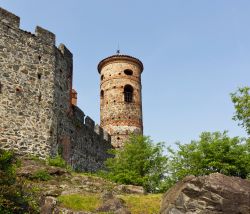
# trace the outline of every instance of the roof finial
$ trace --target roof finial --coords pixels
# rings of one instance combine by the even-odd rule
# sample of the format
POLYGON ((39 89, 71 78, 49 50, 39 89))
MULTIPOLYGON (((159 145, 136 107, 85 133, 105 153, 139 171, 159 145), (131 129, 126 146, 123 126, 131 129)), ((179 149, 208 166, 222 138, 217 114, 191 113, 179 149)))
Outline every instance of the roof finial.
POLYGON ((118 56, 120 53, 119 43, 118 41, 118 45, 116 53, 118 56))

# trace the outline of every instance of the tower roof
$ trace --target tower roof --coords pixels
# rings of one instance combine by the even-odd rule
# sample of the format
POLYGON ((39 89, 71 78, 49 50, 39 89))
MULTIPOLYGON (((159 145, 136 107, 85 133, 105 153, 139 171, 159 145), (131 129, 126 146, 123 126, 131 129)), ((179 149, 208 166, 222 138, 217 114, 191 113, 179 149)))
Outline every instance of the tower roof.
POLYGON ((125 60, 130 61, 136 63, 140 66, 141 70, 142 73, 144 68, 143 65, 143 63, 138 59, 134 57, 128 55, 124 55, 116 54, 117 55, 113 55, 103 59, 103 60, 100 61, 97 68, 99 73, 100 73, 101 70, 104 65, 110 62, 115 61, 125 60))

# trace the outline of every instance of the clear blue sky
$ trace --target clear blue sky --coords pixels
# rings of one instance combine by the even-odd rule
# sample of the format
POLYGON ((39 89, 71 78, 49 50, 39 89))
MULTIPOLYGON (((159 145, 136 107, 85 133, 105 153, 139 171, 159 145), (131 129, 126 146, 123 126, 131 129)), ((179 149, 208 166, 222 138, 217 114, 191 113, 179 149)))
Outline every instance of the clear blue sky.
POLYGON ((85 113, 99 123, 99 76, 96 68, 99 61, 104 58, 115 53, 119 41, 122 53, 137 57, 144 63, 145 69, 142 75, 143 95, 144 135, 150 135, 154 141, 166 141, 168 146, 177 141, 187 143, 193 139, 197 139, 202 131, 217 131, 229 130, 230 136, 240 135, 244 137, 245 133, 232 119, 234 110, 228 93, 235 91, 237 87, 250 85, 250 0, 152 0, 144 1, 128 0, 124 1, 114 0, 67 0, 0 0, 0 6, 16 14, 21 17, 21 28, 33 32, 37 24, 55 33, 57 37, 57 44, 64 43, 74 55, 74 86, 78 92, 78 103, 85 113))

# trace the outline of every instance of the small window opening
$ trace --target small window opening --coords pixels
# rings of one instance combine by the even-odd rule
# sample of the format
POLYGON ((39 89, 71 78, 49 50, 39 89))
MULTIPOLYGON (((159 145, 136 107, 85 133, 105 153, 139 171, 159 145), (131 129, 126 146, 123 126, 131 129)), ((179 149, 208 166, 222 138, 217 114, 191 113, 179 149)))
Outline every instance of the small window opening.
POLYGON ((101 98, 104 98, 104 91, 102 89, 100 94, 101 98))
POLYGON ((63 73, 62 69, 60 69, 60 72, 63 73))
POLYGON ((117 137, 117 140, 120 140, 120 137, 117 137))
POLYGON ((104 75, 101 75, 101 80, 103 80, 104 79, 104 75))
POLYGON ((38 73, 37 76, 40 81, 42 74, 40 73, 38 73))
POLYGON ((41 102, 42 94, 41 96, 41 92, 38 97, 38 102, 41 102))
POLYGON ((116 103, 116 100, 112 101, 115 103, 116 103))
POLYGON ((117 86, 113 86, 113 89, 117 88, 115 87, 117 86))
POLYGON ((125 69, 127 70, 124 70, 124 73, 127 75, 131 75, 129 76, 133 75, 133 71, 129 69, 125 69))
POLYGON ((41 56, 38 56, 38 60, 41 61, 41 56))
POLYGON ((130 103, 133 101, 133 87, 130 85, 126 85, 124 88, 124 101, 130 103))
POLYGON ((0 81, 0 93, 2 93, 2 88, 3 86, 0 81))
POLYGON ((20 88, 16 88, 16 92, 19 93, 21 92, 21 89, 20 88))

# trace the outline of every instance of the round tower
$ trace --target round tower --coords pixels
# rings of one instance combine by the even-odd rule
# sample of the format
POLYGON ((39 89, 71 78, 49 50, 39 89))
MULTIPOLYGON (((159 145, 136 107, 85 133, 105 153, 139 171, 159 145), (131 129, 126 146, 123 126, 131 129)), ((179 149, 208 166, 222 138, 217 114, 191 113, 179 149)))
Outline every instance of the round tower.
POLYGON ((129 136, 132 133, 139 134, 143 134, 142 100, 141 91, 141 74, 143 71, 143 64, 139 59, 126 55, 122 55, 118 54, 103 59, 98 65, 98 71, 100 74, 100 117, 101 121, 100 123, 101 127, 111 135, 111 141, 114 147, 119 148, 123 146, 124 142, 129 136))

